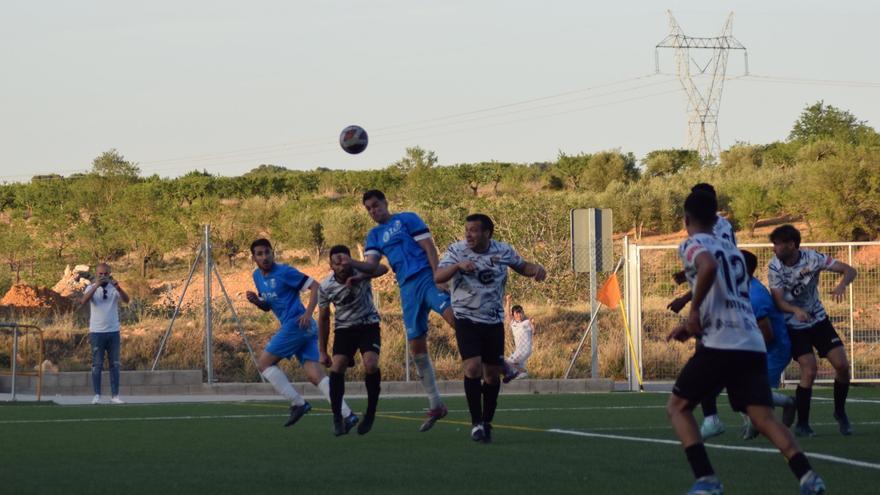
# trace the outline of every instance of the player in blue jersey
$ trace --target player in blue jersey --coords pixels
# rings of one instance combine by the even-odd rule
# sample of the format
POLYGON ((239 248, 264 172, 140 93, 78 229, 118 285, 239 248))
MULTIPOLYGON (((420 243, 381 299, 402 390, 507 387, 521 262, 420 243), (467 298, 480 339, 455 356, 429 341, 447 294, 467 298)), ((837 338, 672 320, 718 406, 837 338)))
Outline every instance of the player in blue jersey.
MULTIPOLYGON (((275 262, 273 249, 268 239, 256 239, 250 246, 253 260, 257 266, 253 273, 254 284, 258 292, 247 291, 246 296, 249 302, 264 311, 272 311, 282 326, 273 336, 258 359, 258 368, 262 375, 278 393, 291 401, 290 414, 284 426, 292 426, 312 407, 294 388, 284 372, 276 364, 281 360, 295 356, 304 368, 308 380, 319 389, 329 401, 329 381, 319 362, 317 325, 312 316, 317 304, 319 285, 315 280, 290 266, 275 262), (304 307, 300 299, 300 291, 310 290, 308 308, 304 307)), ((359 420, 344 402, 341 407, 346 427, 349 431, 359 420)))
POLYGON ((817 371, 817 362, 813 351, 814 347, 821 358, 826 358, 835 369, 834 390, 834 418, 838 423, 840 434, 852 435, 852 427, 844 408, 850 382, 850 368, 843 343, 833 326, 819 297, 818 288, 819 276, 822 271, 829 271, 842 275, 839 282, 830 292, 834 302, 844 301, 846 288, 857 277, 857 271, 847 264, 813 250, 800 248, 801 234, 793 225, 782 225, 769 234, 775 255, 768 267, 768 284, 777 306, 784 312, 791 340, 792 356, 800 366, 800 380, 795 396, 798 417, 794 432, 800 436, 811 436, 815 434, 809 424, 809 416, 812 387, 817 371))
MULTIPOLYGON (((754 276, 758 262, 756 255, 748 250, 741 250, 749 276, 749 296, 753 312, 765 341, 767 349, 767 368, 770 387, 775 389, 780 387, 782 375, 791 360, 791 345, 783 314, 777 308, 768 289, 754 276)), ((789 427, 794 423, 795 407, 794 398, 778 392, 772 392, 773 405, 783 408, 782 421, 785 426, 789 427)), ((746 416, 741 438, 748 440, 755 438, 758 434, 749 420, 746 416)))
POLYGON ((438 253, 429 229, 418 215, 412 212, 390 213, 384 193, 371 189, 363 194, 363 204, 371 218, 378 224, 368 232, 365 247, 365 261, 350 261, 352 267, 366 274, 374 274, 382 257, 386 257, 395 274, 400 291, 404 324, 412 355, 417 367, 422 385, 428 396, 430 406, 426 419, 420 427, 420 431, 427 431, 440 419, 446 416, 448 411, 439 394, 432 364, 429 357, 427 345, 428 315, 431 310, 441 315, 448 324, 455 329, 454 316, 450 304, 450 297, 446 290, 435 285, 434 274, 438 264, 438 253))
POLYGON ((451 244, 440 261, 434 277, 436 283, 451 282, 451 302, 455 318, 456 339, 463 363, 465 392, 472 421, 471 439, 488 444, 492 438, 492 424, 501 384, 499 379, 504 363, 504 312, 503 300, 508 274, 508 267, 518 274, 542 281, 547 277, 543 266, 523 260, 509 244, 492 239, 495 223, 485 214, 472 214, 465 218, 465 239, 451 244))

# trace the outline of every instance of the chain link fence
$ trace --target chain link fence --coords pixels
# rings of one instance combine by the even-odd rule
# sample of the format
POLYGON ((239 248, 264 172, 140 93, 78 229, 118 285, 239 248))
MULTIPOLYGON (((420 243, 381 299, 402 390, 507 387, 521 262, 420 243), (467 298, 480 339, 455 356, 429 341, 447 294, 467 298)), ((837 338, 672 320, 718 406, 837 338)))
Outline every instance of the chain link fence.
MULTIPOLYGON (((677 253, 677 245, 630 245, 627 251, 628 283, 631 289, 626 292, 634 331, 639 337, 636 344, 643 376, 646 381, 661 381, 674 380, 685 361, 693 354, 694 340, 685 343, 666 342, 666 335, 684 318, 666 308, 674 298, 689 290, 687 285, 676 285, 672 275, 682 268, 677 253)), ((853 242, 849 243, 803 243, 802 247, 816 250, 858 269, 859 275, 848 289, 846 299, 841 303, 834 302, 829 293, 839 282, 839 275, 831 273, 821 275, 819 286, 820 296, 832 322, 845 345, 852 367, 853 382, 880 382, 880 242, 853 242)), ((772 244, 741 244, 741 248, 751 250, 758 258, 759 264, 755 276, 767 286, 767 267, 773 256, 772 244)), ((826 360, 820 360, 817 381, 833 381, 834 370, 826 360)), ((797 381, 799 371, 793 361, 784 374, 786 381, 797 381)))

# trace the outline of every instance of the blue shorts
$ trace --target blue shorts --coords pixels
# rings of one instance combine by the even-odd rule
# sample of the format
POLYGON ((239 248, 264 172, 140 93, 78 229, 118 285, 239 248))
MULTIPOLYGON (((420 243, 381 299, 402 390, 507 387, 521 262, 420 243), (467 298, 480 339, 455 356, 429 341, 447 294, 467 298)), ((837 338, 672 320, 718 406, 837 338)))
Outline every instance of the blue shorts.
POLYGON ((282 358, 289 359, 294 355, 302 365, 307 361, 318 361, 319 359, 317 332, 317 325, 315 321, 311 320, 310 328, 304 330, 298 327, 297 322, 291 327, 283 326, 271 339, 264 351, 282 358))
POLYGON ((400 291, 404 324, 408 340, 413 340, 425 336, 428 329, 428 316, 430 309, 441 315, 446 308, 450 307, 450 297, 448 293, 439 289, 434 282, 432 270, 424 270, 400 285, 400 291))

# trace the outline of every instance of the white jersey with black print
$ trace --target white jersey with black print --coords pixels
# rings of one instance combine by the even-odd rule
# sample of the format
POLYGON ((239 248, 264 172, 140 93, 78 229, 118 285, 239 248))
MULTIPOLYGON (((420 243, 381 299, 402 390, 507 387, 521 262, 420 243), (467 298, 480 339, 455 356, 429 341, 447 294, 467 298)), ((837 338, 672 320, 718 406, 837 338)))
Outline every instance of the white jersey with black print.
POLYGON ((465 241, 459 241, 450 245, 440 261, 438 268, 454 265, 465 260, 470 260, 477 267, 474 272, 457 271, 451 280, 451 304, 456 318, 465 318, 478 323, 494 324, 504 321, 504 310, 502 301, 508 274, 508 267, 520 268, 525 262, 508 243, 491 240, 486 252, 478 253, 469 248, 465 241))
POLYGON ((749 298, 749 278, 744 259, 741 253, 731 242, 709 234, 695 234, 683 242, 679 248, 679 255, 684 265, 685 273, 692 290, 696 290, 697 268, 695 262, 698 256, 703 253, 709 253, 717 263, 717 273, 714 283, 707 294, 699 309, 703 334, 701 342, 704 346, 715 349, 766 352, 765 343, 756 322, 749 298))
POLYGON ((719 214, 717 214, 716 222, 713 228, 713 233, 716 237, 727 240, 737 247, 737 242, 732 224, 725 218, 719 214))
POLYGON ((810 249, 800 249, 797 262, 792 266, 787 266, 774 256, 768 267, 768 284, 771 289, 782 289, 787 302, 804 310, 811 318, 805 322, 800 321, 791 313, 784 313, 787 325, 793 329, 804 329, 812 326, 828 316, 819 298, 818 287, 820 272, 830 267, 836 261, 831 257, 810 249))
POLYGON ((320 284, 318 299, 318 305, 322 308, 328 308, 332 302, 335 306, 335 328, 338 329, 380 322, 380 317, 374 305, 370 279, 361 280, 350 287, 338 281, 332 272, 320 284))
POLYGON ((511 332, 513 336, 515 348, 509 359, 518 363, 524 363, 532 353, 532 346, 533 326, 530 319, 524 319, 520 321, 513 319, 510 322, 511 332))

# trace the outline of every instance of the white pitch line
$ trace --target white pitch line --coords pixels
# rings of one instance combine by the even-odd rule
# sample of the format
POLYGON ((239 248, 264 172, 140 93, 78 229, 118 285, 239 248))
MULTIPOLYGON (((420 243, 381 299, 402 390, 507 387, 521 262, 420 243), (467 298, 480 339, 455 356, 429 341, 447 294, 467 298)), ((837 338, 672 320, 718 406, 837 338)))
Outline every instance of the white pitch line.
MULTIPOLYGON (((637 442, 681 446, 680 442, 675 440, 639 437, 620 435, 595 433, 558 429, 550 429, 545 431, 553 433, 576 436, 637 442)), ((820 459, 836 463, 865 468, 880 470, 880 464, 856 460, 835 456, 813 452, 806 452, 808 458, 820 459)), ((738 446, 706 443, 704 447, 717 449, 726 450, 779 454, 777 449, 757 447, 738 446)))
MULTIPOLYGON (((874 404, 880 404, 880 400, 864 399, 857 399, 847 398, 845 403, 851 403, 874 404)), ((819 401, 833 402, 833 398, 815 397, 812 399, 819 401)))

